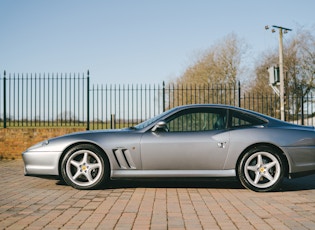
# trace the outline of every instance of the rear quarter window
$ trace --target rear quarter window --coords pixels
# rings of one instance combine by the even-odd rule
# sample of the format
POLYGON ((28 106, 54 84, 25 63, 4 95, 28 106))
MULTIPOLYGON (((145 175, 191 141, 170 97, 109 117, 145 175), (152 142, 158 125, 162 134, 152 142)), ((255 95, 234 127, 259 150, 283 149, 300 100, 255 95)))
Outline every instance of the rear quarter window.
POLYGON ((237 111, 231 111, 231 117, 230 126, 231 128, 246 127, 262 125, 268 122, 266 122, 266 121, 257 117, 246 113, 242 113, 237 111))

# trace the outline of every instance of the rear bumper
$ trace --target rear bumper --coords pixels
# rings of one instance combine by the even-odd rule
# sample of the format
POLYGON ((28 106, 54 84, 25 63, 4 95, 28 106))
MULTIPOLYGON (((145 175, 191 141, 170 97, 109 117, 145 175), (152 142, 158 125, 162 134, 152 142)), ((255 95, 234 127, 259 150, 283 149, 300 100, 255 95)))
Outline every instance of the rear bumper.
POLYGON ((312 174, 312 172, 315 172, 315 146, 301 146, 297 147, 288 147, 284 148, 285 152, 289 154, 286 155, 289 156, 289 163, 290 169, 289 174, 292 175, 297 174, 295 175, 304 174, 312 174))
POLYGON ((302 171, 304 172, 293 173, 289 174, 289 177, 290 179, 302 177, 315 174, 315 170, 311 170, 313 171, 302 171))

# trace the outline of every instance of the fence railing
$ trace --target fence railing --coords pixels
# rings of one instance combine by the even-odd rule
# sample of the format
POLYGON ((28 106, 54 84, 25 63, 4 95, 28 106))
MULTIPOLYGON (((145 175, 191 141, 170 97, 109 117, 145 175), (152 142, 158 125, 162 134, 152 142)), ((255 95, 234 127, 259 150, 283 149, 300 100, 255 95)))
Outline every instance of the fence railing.
POLYGON ((90 124, 93 129, 104 129, 117 127, 119 128, 132 126, 140 122, 156 115, 164 111, 163 104, 163 94, 164 90, 163 86, 149 85, 93 85, 90 91, 90 124))
MULTIPOLYGON (((87 75, 83 74, 8 74, 0 75, 0 117, 1 127, 46 127, 79 126, 88 129, 104 129, 129 127, 176 106, 187 104, 225 104, 237 106, 252 110, 275 117, 280 119, 280 102, 277 95, 262 95, 245 93, 241 94, 241 87, 240 83, 229 85, 212 85, 208 84, 200 85, 176 85, 172 84, 146 85, 90 85, 89 71, 87 75)), ((315 126, 315 95, 310 93, 305 96, 288 95, 286 103, 286 120, 298 124, 315 126)))
POLYGON ((88 77, 78 74, 9 74, 7 77, 5 72, 4 76, 1 80, 0 87, 1 98, 3 98, 0 103, 1 107, 0 112, 0 119, 3 123, 3 127, 7 127, 52 126, 85 126, 87 119, 87 85, 88 77))

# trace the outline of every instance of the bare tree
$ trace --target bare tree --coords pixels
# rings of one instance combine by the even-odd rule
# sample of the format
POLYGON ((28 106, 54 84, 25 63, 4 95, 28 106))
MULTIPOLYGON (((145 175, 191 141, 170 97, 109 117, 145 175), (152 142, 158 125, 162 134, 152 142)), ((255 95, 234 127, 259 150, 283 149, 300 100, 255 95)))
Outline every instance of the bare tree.
POLYGON ((315 38, 309 31, 301 30, 295 35, 286 48, 285 57, 286 59, 285 66, 288 74, 287 75, 286 83, 289 90, 299 94, 302 91, 304 95, 308 93, 315 88, 315 38))
POLYGON ((176 105, 191 103, 221 103, 234 100, 234 94, 224 92, 229 88, 224 86, 228 84, 235 86, 236 83, 242 71, 241 64, 242 58, 245 54, 247 50, 246 43, 240 39, 233 33, 228 35, 218 43, 214 45, 202 55, 190 66, 187 69, 182 76, 169 84, 170 91, 169 91, 168 95, 171 101, 176 105), (221 94, 224 93, 224 99, 221 94), (214 98, 216 101, 213 102, 214 98))
POLYGON ((235 83, 237 80, 237 78, 241 71, 241 60, 247 49, 247 47, 244 42, 239 39, 234 33, 228 35, 218 43, 214 45, 208 50, 194 63, 189 67, 187 69, 184 74, 177 79, 175 83, 186 84, 210 84, 235 83))
MULTIPOLYGON (((288 40, 284 46, 284 58, 285 86, 286 104, 287 116, 290 116, 289 112, 296 116, 301 112, 302 104, 302 98, 313 90, 315 89, 315 38, 308 30, 299 30, 292 38, 288 40)), ((269 80, 268 67, 273 66, 278 64, 278 51, 274 50, 261 55, 261 58, 255 68, 256 78, 251 84, 249 92, 259 94, 270 94, 272 91, 269 85, 269 80)), ((270 104, 265 106, 275 106, 270 104)))

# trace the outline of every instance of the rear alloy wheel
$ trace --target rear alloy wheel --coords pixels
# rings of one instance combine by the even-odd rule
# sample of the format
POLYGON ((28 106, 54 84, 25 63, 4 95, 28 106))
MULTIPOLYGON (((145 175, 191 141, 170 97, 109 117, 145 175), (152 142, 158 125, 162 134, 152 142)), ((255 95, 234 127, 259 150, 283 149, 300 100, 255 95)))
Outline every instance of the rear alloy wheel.
POLYGON ((285 168, 280 156, 271 148, 267 146, 259 146, 261 147, 254 148, 248 151, 243 157, 239 165, 238 169, 238 173, 239 179, 243 186, 254 191, 261 192, 267 192, 276 190, 279 186, 283 179, 284 175, 285 168))
POLYGON ((107 178, 108 167, 105 163, 104 157, 102 153, 98 149, 91 145, 82 144, 74 147, 67 152, 62 161, 61 170, 62 176, 66 183, 77 189, 96 189, 100 187, 104 182, 107 178))

